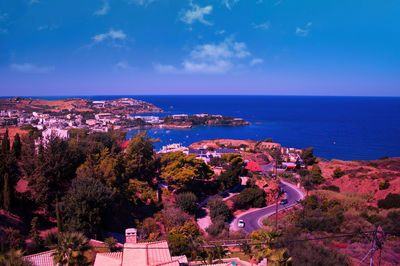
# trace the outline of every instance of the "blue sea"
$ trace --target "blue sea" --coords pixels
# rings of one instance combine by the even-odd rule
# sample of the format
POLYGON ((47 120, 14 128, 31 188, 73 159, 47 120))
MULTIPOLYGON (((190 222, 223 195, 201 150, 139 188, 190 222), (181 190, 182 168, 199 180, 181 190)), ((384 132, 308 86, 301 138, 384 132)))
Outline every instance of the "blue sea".
MULTIPOLYGON (((162 141, 156 144, 156 148, 172 143, 179 143, 187 145, 200 140, 219 138, 244 139, 253 139, 258 140, 270 138, 286 147, 303 148, 313 146, 315 155, 327 159, 358 160, 378 159, 384 156, 400 156, 400 97, 330 97, 308 96, 178 96, 174 95, 164 96, 135 96, 120 95, 116 96, 93 96, 83 97, 96 100, 103 99, 112 99, 124 97, 130 97, 150 102, 166 111, 160 115, 179 114, 195 114, 199 113, 218 114, 242 118, 250 122, 251 126, 235 127, 198 127, 183 130, 161 129, 151 129, 147 131, 150 137, 158 138, 162 141)), ((45 97, 49 98, 66 98, 64 97, 45 97)), ((135 133, 130 131, 129 135, 135 133)))

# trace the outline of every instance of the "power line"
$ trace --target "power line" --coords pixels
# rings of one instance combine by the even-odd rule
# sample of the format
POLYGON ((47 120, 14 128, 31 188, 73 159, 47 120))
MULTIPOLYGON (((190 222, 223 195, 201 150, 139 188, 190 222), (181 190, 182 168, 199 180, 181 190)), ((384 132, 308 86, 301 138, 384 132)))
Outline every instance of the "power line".
MULTIPOLYGON (((294 239, 284 240, 280 242, 278 241, 269 241, 254 243, 246 243, 251 246, 266 245, 271 245, 279 243, 293 243, 313 241, 317 241, 321 240, 330 239, 343 238, 358 235, 363 235, 374 234, 374 240, 376 237, 376 230, 372 231, 368 231, 349 233, 345 233, 338 235, 325 236, 321 237, 300 239, 294 239)), ((170 249, 167 247, 145 247, 150 243, 155 243, 159 241, 154 242, 139 242, 135 244, 143 244, 143 246, 131 247, 122 247, 125 249, 170 249)), ((242 239, 236 240, 230 239, 221 240, 213 241, 211 242, 213 243, 219 242, 224 243, 231 241, 242 241, 242 243, 232 244, 228 244, 228 246, 239 246, 243 244, 247 241, 253 241, 253 239, 242 239)), ((182 247, 182 249, 205 248, 222 247, 225 245, 212 244, 207 245, 187 247, 182 247)), ((79 247, 83 247, 79 245, 69 245, 51 244, 49 245, 42 245, 45 247, 50 248, 54 248, 62 246, 70 248, 79 247)), ((2 241, 2 243, 15 244, 25 244, 25 242, 9 241, 2 241)), ((397 235, 397 234, 385 232, 384 235, 397 235)), ((108 248, 108 246, 101 247, 91 246, 91 248, 108 248)), ((376 240, 376 244, 384 242, 381 240, 376 240)), ((115 248, 119 248, 116 245, 115 248)), ((380 232, 383 233, 383 231, 380 232)))

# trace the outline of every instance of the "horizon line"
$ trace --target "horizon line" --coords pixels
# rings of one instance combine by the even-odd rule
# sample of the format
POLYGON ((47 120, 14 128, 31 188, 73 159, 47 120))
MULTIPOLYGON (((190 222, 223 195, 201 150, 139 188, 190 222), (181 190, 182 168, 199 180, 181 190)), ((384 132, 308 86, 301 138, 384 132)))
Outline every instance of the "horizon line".
POLYGON ((58 95, 0 95, 0 98, 5 98, 24 97, 28 98, 33 97, 37 98, 38 97, 70 97, 75 98, 82 97, 105 96, 260 96, 281 97, 351 97, 374 98, 400 98, 400 95, 395 96, 383 95, 324 95, 302 94, 74 94, 69 95, 67 94, 64 95, 60 94, 58 95))

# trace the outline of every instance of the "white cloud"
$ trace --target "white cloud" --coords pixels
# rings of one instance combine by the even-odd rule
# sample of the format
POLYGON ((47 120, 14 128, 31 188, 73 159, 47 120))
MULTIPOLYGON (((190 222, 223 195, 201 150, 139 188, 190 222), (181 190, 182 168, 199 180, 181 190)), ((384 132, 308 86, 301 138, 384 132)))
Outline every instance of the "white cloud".
POLYGON ((183 63, 183 70, 186 72, 191 73, 195 73, 216 74, 220 74, 228 72, 232 67, 232 63, 230 61, 226 60, 218 60, 211 62, 199 62, 187 60, 186 59, 183 63))
POLYGON ((43 25, 41 26, 40 26, 36 29, 39 31, 49 30, 50 31, 57 29, 59 27, 56 25, 43 25))
POLYGON ((95 15, 99 16, 106 15, 108 12, 110 7, 108 1, 106 1, 101 9, 95 11, 94 14, 95 15))
POLYGON ((153 64, 154 69, 158 72, 163 73, 173 73, 178 72, 178 69, 175 67, 171 65, 166 65, 155 63, 157 64, 153 64))
POLYGON ((199 5, 193 5, 191 2, 190 4, 192 8, 193 9, 187 10, 183 10, 181 11, 180 20, 187 24, 192 24, 196 22, 197 21, 206 25, 212 25, 212 23, 208 21, 203 17, 206 15, 212 14, 211 13, 213 9, 214 8, 210 5, 203 7, 197 6, 199 5))
POLYGON ((234 5, 238 2, 240 1, 238 0, 222 0, 222 3, 227 7, 225 8, 231 9, 233 6, 234 5))
POLYGON ((125 40, 127 36, 122 30, 116 30, 110 29, 109 32, 95 35, 91 38, 97 43, 99 43, 104 41, 108 39, 115 40, 125 40))
POLYGON ((124 61, 119 61, 116 65, 115 64, 116 68, 124 70, 128 69, 132 68, 131 67, 127 61, 123 60, 124 61))
POLYGON ((4 34, 8 33, 8 29, 5 27, 7 27, 6 25, 2 25, 3 23, 1 22, 4 22, 4 24, 8 24, 7 22, 8 18, 8 14, 6 13, 2 13, 4 14, 0 14, 0 34, 4 34))
POLYGON ((15 63, 10 65, 10 68, 14 70, 19 72, 32 73, 39 73, 43 74, 52 72, 56 69, 55 68, 54 66, 46 66, 48 67, 41 66, 37 66, 33 64, 30 63, 16 64, 15 63))
POLYGON ((196 46, 183 61, 180 68, 170 65, 163 65, 159 64, 153 65, 156 71, 164 73, 194 73, 217 74, 225 73, 236 67, 237 63, 251 57, 251 53, 248 51, 247 46, 244 42, 237 42, 231 37, 219 43, 211 43, 196 46))
POLYGON ((250 65, 251 66, 253 66, 257 64, 261 64, 265 61, 263 59, 259 58, 255 58, 251 60, 250 65))
POLYGON ((268 30, 270 26, 270 22, 268 21, 264 22, 266 23, 258 24, 253 24, 253 26, 255 29, 268 30))
POLYGON ((296 27, 296 35, 299 36, 304 37, 308 36, 308 35, 310 31, 310 27, 311 29, 312 23, 310 22, 308 22, 305 27, 305 28, 296 27))
POLYGON ((224 34, 225 32, 225 30, 217 30, 215 33, 215 34, 220 35, 224 34))
POLYGON ((132 3, 134 3, 138 5, 145 6, 147 6, 153 2, 155 2, 155 0, 130 0, 127 2, 132 3))

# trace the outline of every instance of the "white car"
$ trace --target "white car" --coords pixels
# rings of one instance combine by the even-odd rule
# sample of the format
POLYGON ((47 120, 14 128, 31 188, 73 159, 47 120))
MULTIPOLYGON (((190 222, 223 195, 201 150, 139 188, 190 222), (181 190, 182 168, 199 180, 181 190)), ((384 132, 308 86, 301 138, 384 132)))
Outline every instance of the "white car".
POLYGON ((245 222, 241 219, 239 219, 238 223, 238 227, 241 228, 245 227, 245 222))

